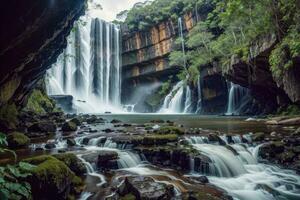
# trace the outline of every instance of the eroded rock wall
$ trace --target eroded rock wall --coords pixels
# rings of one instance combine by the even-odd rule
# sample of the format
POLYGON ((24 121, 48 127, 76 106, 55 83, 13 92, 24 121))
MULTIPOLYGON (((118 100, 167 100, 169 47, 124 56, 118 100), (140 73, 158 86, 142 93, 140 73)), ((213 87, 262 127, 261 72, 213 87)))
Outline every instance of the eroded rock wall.
POLYGON ((85 0, 29 0, 25 1, 12 0, 1 3, 0 14, 2 21, 1 25, 0 40, 1 47, 0 52, 0 108, 9 103, 13 103, 19 105, 23 104, 27 95, 35 85, 43 76, 52 63, 55 62, 58 56, 66 46, 66 38, 69 34, 72 28, 73 22, 78 19, 80 15, 84 13, 86 2, 85 0))
POLYGON ((300 60, 295 58, 293 67, 284 71, 282 76, 278 77, 274 77, 270 69, 269 59, 271 51, 276 47, 277 41, 275 36, 270 35, 256 41, 250 49, 251 54, 248 62, 243 61, 233 56, 232 59, 231 64, 225 74, 229 80, 250 89, 251 93, 265 109, 265 113, 271 113, 276 111, 281 106, 285 106, 291 103, 300 104, 300 60))
MULTIPOLYGON (((128 79, 137 78, 140 76, 153 74, 158 73, 162 71, 169 70, 171 74, 179 68, 169 66, 168 54, 174 49, 174 43, 178 35, 178 30, 179 28, 177 22, 171 21, 173 20, 168 20, 157 25, 153 27, 146 31, 136 32, 131 33, 126 30, 126 26, 122 28, 122 46, 123 50, 122 55, 122 64, 123 78, 124 80, 128 79)), ((183 17, 183 30, 186 34, 196 23, 197 19, 191 12, 183 17)))

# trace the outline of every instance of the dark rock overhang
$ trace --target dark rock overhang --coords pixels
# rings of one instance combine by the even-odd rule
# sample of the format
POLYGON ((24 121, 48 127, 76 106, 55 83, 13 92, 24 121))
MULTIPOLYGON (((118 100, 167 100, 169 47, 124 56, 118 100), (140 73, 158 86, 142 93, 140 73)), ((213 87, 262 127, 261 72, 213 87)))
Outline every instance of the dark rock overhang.
POLYGON ((19 104, 23 103, 28 92, 33 88, 37 81, 45 75, 46 71, 56 60, 59 55, 66 46, 67 42, 66 38, 69 34, 72 28, 73 24, 80 16, 84 14, 86 4, 86 0, 29 0, 25 1, 13 0, 2 2, 0 15, 2 19, 0 37, 0 106, 9 102, 19 104))

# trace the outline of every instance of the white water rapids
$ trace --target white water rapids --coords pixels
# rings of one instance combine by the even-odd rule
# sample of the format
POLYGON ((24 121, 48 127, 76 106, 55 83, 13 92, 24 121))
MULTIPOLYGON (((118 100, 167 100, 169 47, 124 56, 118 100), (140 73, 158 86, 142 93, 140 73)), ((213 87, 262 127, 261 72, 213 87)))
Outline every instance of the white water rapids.
MULTIPOLYGON (((258 148, 248 147, 244 146, 247 144, 235 144, 229 145, 233 150, 228 149, 224 146, 213 144, 209 144, 205 143, 203 138, 194 137, 187 140, 192 144, 192 146, 202 154, 208 156, 212 161, 209 166, 209 172, 205 171, 208 178, 211 183, 225 190, 236 199, 245 200, 267 200, 271 199, 292 200, 300 199, 300 177, 294 172, 290 170, 284 170, 274 166, 265 164, 258 163, 257 156, 258 148), (238 155, 235 155, 233 151, 237 151, 238 155)), ((197 173, 192 170, 192 176, 198 176, 204 174, 200 172, 197 173)))

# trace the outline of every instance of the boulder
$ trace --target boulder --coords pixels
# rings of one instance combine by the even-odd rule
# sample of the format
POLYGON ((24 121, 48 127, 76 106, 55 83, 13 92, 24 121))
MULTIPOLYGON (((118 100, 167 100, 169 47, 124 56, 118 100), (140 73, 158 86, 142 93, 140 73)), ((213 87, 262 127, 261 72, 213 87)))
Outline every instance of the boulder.
POLYGON ((283 153, 285 149, 285 144, 282 142, 273 142, 265 144, 264 145, 260 147, 258 154, 261 158, 271 160, 275 158, 276 156, 277 155, 283 153))
POLYGON ((30 126, 28 129, 29 132, 33 132, 46 133, 55 133, 57 128, 56 124, 52 121, 40 121, 42 122, 37 122, 30 126))
POLYGON ((32 194, 33 199, 66 199, 70 194, 71 189, 75 175, 65 163, 59 160, 52 156, 42 155, 44 156, 40 156, 24 160, 24 161, 37 166, 29 171, 32 175, 27 178, 31 186, 32 194))
POLYGON ((48 142, 45 144, 45 148, 48 149, 52 149, 56 148, 56 146, 55 142, 48 142))
POLYGON ((62 127, 62 131, 66 132, 70 132, 75 131, 77 130, 77 126, 74 122, 68 121, 70 122, 65 122, 62 127))
POLYGON ((56 154, 52 156, 59 160, 65 163, 77 176, 81 176, 82 175, 86 172, 86 168, 82 161, 74 154, 72 153, 64 153, 60 154, 56 154))
POLYGON ((207 177, 205 176, 201 176, 197 177, 193 177, 193 180, 197 180, 196 181, 204 184, 209 183, 209 181, 207 177))
POLYGON ((74 138, 68 138, 67 141, 67 145, 73 147, 71 146, 76 146, 76 142, 74 138))
POLYGON ((106 121, 104 119, 100 118, 96 117, 98 116, 93 115, 91 116, 89 116, 86 120, 87 123, 90 124, 104 123, 106 121))
MULTIPOLYGON (((209 157, 208 157, 204 155, 196 155, 198 156, 194 157, 194 171, 199 172, 204 174, 208 174, 210 167, 210 163, 212 162, 209 157)), ((217 174, 216 175, 217 177, 217 174)))
POLYGON ((163 183, 159 182, 155 182, 153 178, 144 176, 128 176, 130 177, 126 177, 125 181, 127 188, 128 186, 128 191, 134 195, 137 199, 152 200, 171 199, 173 196, 174 190, 173 192, 174 188, 172 185, 167 185, 163 183))
POLYGON ((16 148, 20 148, 28 146, 30 142, 30 140, 25 134, 18 132, 14 132, 10 134, 7 137, 8 146, 11 148, 15 149, 16 148))
POLYGON ((110 122, 114 124, 115 123, 122 123, 122 121, 115 119, 114 119, 110 122))
POLYGON ((85 154, 81 157, 88 162, 93 163, 95 163, 97 167, 104 170, 107 169, 118 169, 117 158, 118 160, 118 153, 114 151, 108 151, 104 150, 102 151, 94 152, 90 152, 86 154, 85 154))
POLYGON ((73 118, 69 121, 74 123, 78 126, 80 126, 82 124, 82 120, 80 118, 76 117, 74 118, 73 118))

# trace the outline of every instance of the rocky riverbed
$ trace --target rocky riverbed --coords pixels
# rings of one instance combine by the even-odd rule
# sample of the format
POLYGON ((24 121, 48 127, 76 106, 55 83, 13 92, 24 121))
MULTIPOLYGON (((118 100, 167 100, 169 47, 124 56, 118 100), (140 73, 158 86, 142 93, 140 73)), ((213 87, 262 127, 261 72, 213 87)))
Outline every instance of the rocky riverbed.
MULTIPOLYGON (((28 115, 24 116, 23 129, 9 134, 8 141, 10 147, 17 149, 18 158, 38 166, 29 181, 35 189, 32 192, 34 198, 62 197, 74 199, 234 199, 247 199, 253 195, 258 199, 270 198, 295 199, 299 198, 300 171, 299 152, 300 132, 296 126, 280 127, 281 128, 267 127, 264 132, 235 132, 231 134, 227 132, 198 127, 178 124, 178 121, 165 120, 153 117, 142 122, 136 123, 121 119, 117 116, 75 115, 64 115, 58 111, 46 116, 40 116, 28 115), (47 192, 40 192, 47 188, 47 192)), ((10 162, 2 156, 1 163, 10 162)))

